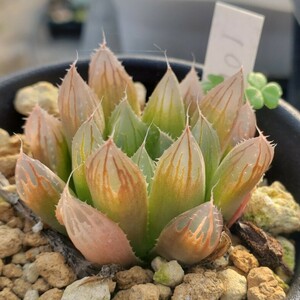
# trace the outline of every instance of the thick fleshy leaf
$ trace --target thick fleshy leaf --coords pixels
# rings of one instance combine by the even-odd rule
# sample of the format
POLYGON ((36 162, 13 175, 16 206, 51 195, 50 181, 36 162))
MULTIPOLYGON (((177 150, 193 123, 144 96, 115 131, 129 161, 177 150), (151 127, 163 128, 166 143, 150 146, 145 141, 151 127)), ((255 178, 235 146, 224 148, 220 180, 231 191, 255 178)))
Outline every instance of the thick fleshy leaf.
POLYGON ((26 139, 30 146, 30 148, 34 158, 39 160, 65 181, 67 180, 71 169, 71 161, 66 141, 64 137, 61 122, 56 118, 38 106, 36 106, 27 119, 24 130, 26 139))
POLYGON ((221 209, 223 215, 225 220, 228 222, 240 207, 245 197, 258 183, 269 167, 274 155, 274 148, 260 132, 259 136, 242 142, 234 147, 223 160, 216 171, 211 184, 211 189, 213 189, 213 194, 216 206, 221 209))
POLYGON ((126 266, 131 265, 137 262, 137 260, 127 239, 125 234, 119 226, 105 215, 94 208, 71 195, 67 186, 66 186, 57 205, 56 212, 57 219, 65 226, 69 237, 75 246, 84 256, 87 260, 101 265, 114 263, 126 266))
POLYGON ((143 143, 134 155, 131 157, 132 161, 136 163, 143 173, 146 179, 148 186, 147 185, 148 194, 151 189, 152 180, 154 175, 154 171, 156 166, 154 161, 152 160, 147 151, 145 145, 145 143, 143 143))
POLYGON ((150 97, 145 109, 142 117, 143 121, 150 125, 152 123, 158 127, 163 131, 169 134, 172 138, 176 138, 180 136, 184 128, 185 124, 185 117, 184 106, 181 94, 180 93, 179 84, 175 74, 169 66, 165 74, 158 84, 150 97))
POLYGON ((147 224, 147 194, 146 181, 143 174, 135 163, 115 145, 111 137, 97 150, 89 157, 86 163, 86 174, 87 180, 92 197, 94 206, 114 221, 119 224, 128 237, 137 255, 143 255, 146 247, 144 242, 147 224))
POLYGON ((33 212, 39 216, 43 222, 60 232, 65 234, 65 228, 59 224, 55 216, 55 207, 59 200, 65 184, 57 175, 39 161, 31 158, 21 151, 20 156, 17 161, 15 174, 17 191, 19 196, 33 212))
POLYGON ((133 111, 128 102, 126 98, 121 102, 120 102, 111 115, 110 119, 109 119, 107 131, 109 136, 112 137, 117 146, 123 150, 128 156, 132 156, 142 144, 144 139, 147 132, 147 127, 136 115, 133 111))
MULTIPOLYGON (((205 163, 206 181, 206 185, 209 185, 211 179, 213 175, 219 164, 221 157, 221 151, 220 144, 218 136, 216 132, 212 126, 202 114, 198 107, 199 112, 199 116, 198 120, 192 130, 193 135, 199 146, 203 155, 205 163)), ((205 198, 208 200, 210 198, 205 198)))
POLYGON ((106 122, 107 122, 116 105, 123 99, 126 90, 127 99, 133 110, 138 115, 140 115, 140 106, 134 84, 131 77, 127 73, 122 65, 114 54, 109 49, 104 42, 96 52, 92 55, 89 68, 89 84, 96 93, 101 100, 102 98, 102 104, 106 122))
POLYGON ((230 147, 232 147, 242 141, 254 137, 254 136, 256 132, 256 116, 254 111, 248 101, 246 101, 241 107, 238 114, 237 120, 232 132, 232 143, 231 141, 232 146, 230 147))
POLYGON ((58 105, 65 135, 69 146, 71 150, 72 139, 80 126, 85 121, 94 113, 94 117, 99 129, 103 133, 105 125, 103 111, 99 99, 94 92, 81 77, 77 71, 74 62, 71 66, 63 80, 61 85, 59 88, 58 105))
POLYGON ((149 132, 146 138, 146 145, 147 153, 148 151, 150 157, 154 160, 160 157, 166 149, 170 147, 174 142, 174 141, 169 135, 162 131, 156 126, 154 125, 150 125, 149 129, 149 132))
POLYGON ((180 89, 184 104, 185 108, 185 110, 191 117, 196 110, 199 102, 202 98, 205 95, 200 82, 195 68, 194 64, 186 76, 180 83, 180 89))
POLYGON ((188 126, 187 126, 183 133, 175 143, 171 147, 166 150, 159 160, 156 168, 149 199, 149 230, 150 238, 149 243, 152 244, 159 235, 164 226, 173 218, 183 212, 204 202, 205 188, 205 171, 204 160, 201 151, 188 126))
POLYGON ((231 139, 232 131, 235 125, 238 115, 240 107, 243 105, 243 98, 244 94, 243 85, 243 73, 241 69, 240 71, 217 86, 207 93, 203 98, 199 104, 200 109, 203 114, 216 130, 218 134, 220 141, 222 151, 225 151, 231 139))
POLYGON ((91 197, 88 186, 86 181, 85 166, 85 162, 88 156, 95 150, 104 142, 102 137, 101 132, 96 122, 93 114, 89 119, 82 124, 76 133, 73 139, 72 144, 72 167, 74 171, 73 174, 73 178, 77 195, 82 201, 86 201, 91 205, 91 197))
POLYGON ((217 208, 213 204, 211 200, 185 212, 175 218, 164 228, 159 237, 155 250, 158 254, 169 260, 175 259, 184 264, 194 264, 199 262, 210 255, 216 248, 219 244, 221 234, 223 227, 223 222, 222 215, 217 208))

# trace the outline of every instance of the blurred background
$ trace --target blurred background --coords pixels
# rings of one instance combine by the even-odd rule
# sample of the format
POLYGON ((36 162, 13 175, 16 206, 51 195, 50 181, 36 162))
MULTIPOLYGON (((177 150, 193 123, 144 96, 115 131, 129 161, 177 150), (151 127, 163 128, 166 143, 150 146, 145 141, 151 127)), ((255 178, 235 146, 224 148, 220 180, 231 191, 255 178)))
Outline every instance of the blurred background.
MULTIPOLYGON (((93 49, 97 48, 102 39, 102 31, 104 31, 108 45, 115 53, 162 55, 156 46, 167 50, 167 56, 191 60, 194 54, 196 61, 202 63, 204 59, 215 2, 211 0, 28 0, 0 0, 0 78, 17 71, 46 64, 85 58, 89 57, 93 49)), ((285 98, 300 109, 300 33, 298 20, 300 15, 299 0, 223 0, 222 2, 233 4, 265 15, 265 21, 255 67, 256 71, 264 72, 269 78, 279 81, 284 88, 285 98)))

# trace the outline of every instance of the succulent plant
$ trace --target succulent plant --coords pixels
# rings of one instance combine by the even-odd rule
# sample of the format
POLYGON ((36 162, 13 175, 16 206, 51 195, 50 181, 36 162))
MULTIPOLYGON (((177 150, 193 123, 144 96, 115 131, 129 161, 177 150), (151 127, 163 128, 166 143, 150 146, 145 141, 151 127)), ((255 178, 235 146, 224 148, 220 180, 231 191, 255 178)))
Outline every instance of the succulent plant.
POLYGON ((225 245, 220 245, 223 235, 223 224, 231 225, 241 214, 250 194, 270 165, 274 152, 274 147, 259 130, 257 136, 255 114, 249 103, 244 101, 243 74, 241 70, 212 89, 205 96, 194 65, 180 84, 170 65, 166 62, 166 73, 158 83, 145 106, 138 98, 135 84, 118 60, 104 42, 91 58, 88 83, 83 80, 77 71, 75 63, 71 65, 59 88, 58 101, 59 117, 52 116, 37 105, 26 120, 25 133, 33 157, 26 156, 21 150, 16 169, 16 183, 19 196, 45 223, 63 234, 67 234, 73 243, 89 261, 101 264, 116 263, 128 265, 147 259, 155 253, 169 259, 175 259, 185 264, 192 264, 215 255, 225 245))

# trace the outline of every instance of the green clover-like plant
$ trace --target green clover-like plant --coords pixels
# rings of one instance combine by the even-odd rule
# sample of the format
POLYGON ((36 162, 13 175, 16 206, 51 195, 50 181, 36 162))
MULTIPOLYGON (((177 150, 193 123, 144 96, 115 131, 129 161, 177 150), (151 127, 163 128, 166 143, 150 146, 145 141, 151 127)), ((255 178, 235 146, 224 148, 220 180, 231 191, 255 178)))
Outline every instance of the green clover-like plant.
POLYGON ((90 62, 88 83, 83 80, 77 70, 74 62, 60 85, 58 98, 59 118, 50 115, 40 107, 35 107, 25 123, 25 135, 30 145, 33 159, 21 152, 16 167, 16 185, 19 196, 45 223, 63 234, 67 234, 73 243, 89 261, 101 264, 116 263, 124 265, 130 265, 149 258, 156 253, 168 259, 175 259, 185 264, 193 264, 210 257, 216 257, 224 247, 224 237, 223 224, 232 224, 241 214, 251 192, 267 170, 273 158, 274 148, 260 132, 255 137, 256 127, 255 114, 248 102, 244 103, 243 75, 242 70, 217 85, 205 95, 194 67, 180 84, 170 66, 166 64, 166 73, 156 86, 145 107, 141 107, 137 95, 136 86, 121 64, 104 42, 93 55, 90 62))
MULTIPOLYGON (((266 76, 259 72, 252 72, 248 74, 247 79, 248 86, 245 89, 245 98, 249 101, 251 105, 255 110, 260 109, 264 106, 270 109, 276 108, 283 93, 281 86, 276 82, 268 82, 266 76)), ((206 93, 213 88, 219 84, 224 81, 224 77, 220 75, 209 74, 207 80, 202 82, 202 87, 205 93, 206 93)))

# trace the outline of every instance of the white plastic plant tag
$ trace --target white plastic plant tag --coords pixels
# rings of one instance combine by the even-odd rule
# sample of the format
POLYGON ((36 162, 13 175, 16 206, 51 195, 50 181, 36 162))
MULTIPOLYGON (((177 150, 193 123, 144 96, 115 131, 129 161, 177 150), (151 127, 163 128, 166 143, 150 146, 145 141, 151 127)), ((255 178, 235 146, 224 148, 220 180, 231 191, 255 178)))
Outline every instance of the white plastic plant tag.
POLYGON ((264 16, 253 12, 222 3, 218 2, 216 4, 209 37, 203 73, 203 79, 206 79, 208 74, 213 74, 226 76, 230 76, 239 70, 242 65, 245 75, 253 70, 262 29, 264 21, 264 16))

